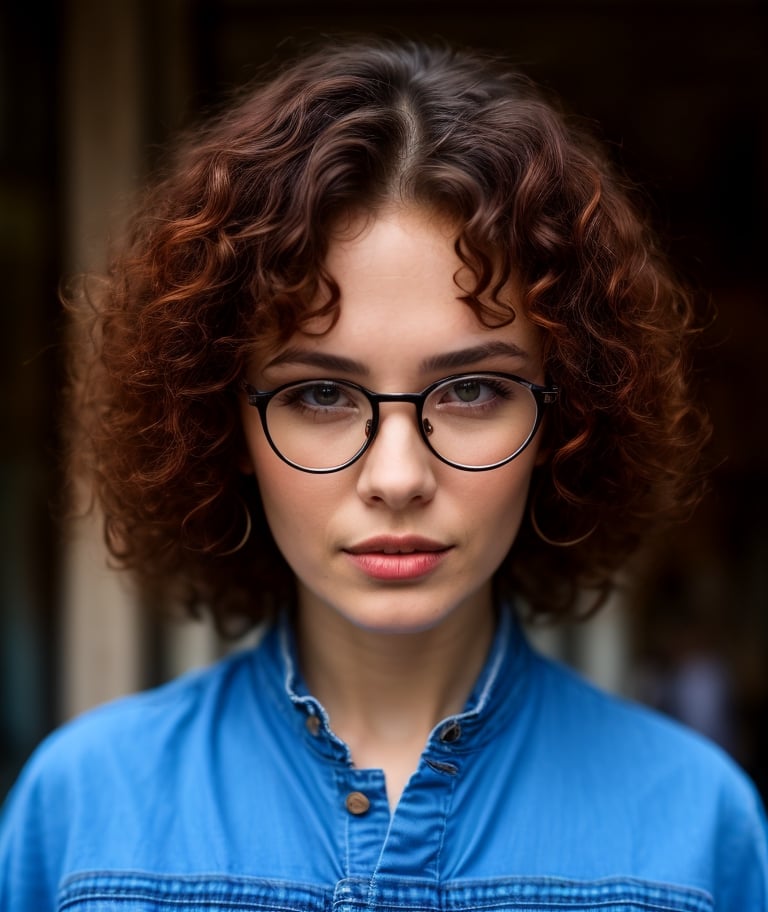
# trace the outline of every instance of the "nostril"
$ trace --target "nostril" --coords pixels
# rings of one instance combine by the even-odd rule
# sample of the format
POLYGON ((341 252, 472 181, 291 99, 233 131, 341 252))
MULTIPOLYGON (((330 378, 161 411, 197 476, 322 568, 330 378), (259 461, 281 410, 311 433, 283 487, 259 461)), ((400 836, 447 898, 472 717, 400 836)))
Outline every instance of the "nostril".
POLYGON ((424 418, 422 421, 422 425, 426 435, 431 435, 433 431, 433 427, 428 419, 424 418))
POLYGON ((365 428, 364 430, 365 436, 367 439, 370 435, 372 426, 372 421, 373 420, 369 419, 365 421, 365 428))

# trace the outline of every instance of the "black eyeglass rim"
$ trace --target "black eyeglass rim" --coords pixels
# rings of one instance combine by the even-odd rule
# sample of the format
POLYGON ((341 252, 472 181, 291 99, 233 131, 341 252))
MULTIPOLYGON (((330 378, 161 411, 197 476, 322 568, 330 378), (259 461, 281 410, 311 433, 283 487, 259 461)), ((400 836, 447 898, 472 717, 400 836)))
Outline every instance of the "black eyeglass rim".
POLYGON ((487 471, 506 465, 520 455, 534 438, 541 424, 545 407, 559 401, 560 389, 555 385, 540 385, 512 373, 493 371, 476 371, 449 375, 430 384, 418 393, 397 393, 387 394, 377 393, 353 381, 327 377, 310 378, 286 383, 268 391, 258 389, 243 379, 240 385, 247 397, 247 403, 258 410, 263 430, 271 448, 281 460, 295 469, 311 474, 329 474, 343 470, 358 461, 371 446, 376 437, 380 423, 379 416, 379 405, 384 402, 408 402, 416 407, 416 423, 421 437, 430 452, 443 463, 459 470, 472 472, 487 471), (446 384, 473 377, 492 377, 512 381, 528 389, 533 395, 536 405, 536 416, 532 429, 523 444, 512 454, 504 459, 489 465, 479 466, 469 466, 451 461, 434 449, 423 426, 423 408, 427 398, 434 390, 446 384), (344 385, 362 393, 370 403, 372 412, 370 432, 358 451, 348 460, 337 466, 326 468, 312 468, 293 462, 280 451, 271 436, 266 416, 267 407, 272 398, 287 389, 295 386, 324 382, 344 385))

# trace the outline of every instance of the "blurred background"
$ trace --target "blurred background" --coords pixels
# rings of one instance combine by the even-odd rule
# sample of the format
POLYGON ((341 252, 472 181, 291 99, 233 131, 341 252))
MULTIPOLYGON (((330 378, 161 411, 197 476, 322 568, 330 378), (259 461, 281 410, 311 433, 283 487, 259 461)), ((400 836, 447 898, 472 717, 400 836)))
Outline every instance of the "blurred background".
POLYGON ((56 290, 66 276, 103 269, 106 245, 120 231, 122 210, 158 160, 163 141, 271 61, 279 61, 316 33, 360 32, 443 39, 502 52, 593 124, 628 174, 644 187, 658 227, 680 270, 717 308, 695 359, 700 389, 714 419, 712 491, 690 522, 644 548, 604 612, 588 624, 532 633, 541 646, 607 687, 652 704, 719 740, 768 793, 768 386, 763 360, 768 354, 768 306, 765 277, 768 233, 768 55, 765 5, 759 0, 516 0, 326 1, 284 0, 69 0, 29 3, 10 1, 0 6, 0 250, 3 284, 0 324, 0 798, 35 744, 55 725, 97 702, 150 685, 215 657, 226 649, 204 625, 160 624, 138 610, 126 581, 107 568, 97 523, 67 528, 57 519, 64 476, 59 453, 59 401, 66 322, 56 290))

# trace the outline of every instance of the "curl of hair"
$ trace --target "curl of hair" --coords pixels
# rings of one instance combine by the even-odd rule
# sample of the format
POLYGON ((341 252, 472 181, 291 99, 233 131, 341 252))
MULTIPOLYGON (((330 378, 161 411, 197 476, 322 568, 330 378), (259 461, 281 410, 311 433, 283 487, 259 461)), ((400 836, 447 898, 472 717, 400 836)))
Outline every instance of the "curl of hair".
POLYGON ((75 444, 94 477, 111 553, 149 588, 209 609, 222 627, 239 617, 255 624, 293 594, 293 579, 268 530, 254 479, 238 471, 244 457, 237 386, 250 359, 282 345, 312 316, 337 313, 339 288, 323 267, 331 226, 344 212, 375 210, 390 201, 426 206, 455 220, 459 232, 455 250, 476 279, 462 299, 490 326, 515 319, 506 291, 512 281, 526 315, 542 329, 547 377, 561 388, 561 403, 546 417, 542 445, 546 460, 536 471, 532 488, 538 524, 551 539, 573 539, 594 531, 572 548, 556 548, 538 539, 528 519, 496 577, 500 590, 520 593, 534 611, 557 617, 571 611, 580 587, 605 588, 644 534, 662 518, 683 514, 696 500, 695 463, 708 429, 686 386, 686 340, 694 325, 691 299, 670 270, 654 238, 598 146, 522 76, 487 58, 437 46, 364 42, 324 48, 297 61, 264 85, 250 89, 222 114, 185 137, 164 177, 146 191, 124 248, 112 259, 106 286, 92 294, 94 318, 88 349, 75 356, 75 409, 82 432, 75 444), (255 529, 244 549, 228 554, 243 534, 244 503, 252 514, 255 529))

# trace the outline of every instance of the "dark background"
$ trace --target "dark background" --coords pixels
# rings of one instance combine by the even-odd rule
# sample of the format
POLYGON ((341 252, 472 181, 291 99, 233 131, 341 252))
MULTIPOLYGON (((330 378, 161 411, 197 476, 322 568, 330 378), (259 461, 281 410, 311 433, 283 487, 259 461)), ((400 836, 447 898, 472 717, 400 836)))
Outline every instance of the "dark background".
MULTIPOLYGON (((56 290, 62 276, 85 267, 72 240, 85 222, 72 214, 71 185, 80 123, 72 113, 80 100, 99 102, 110 139, 130 114, 135 184, 153 168, 164 140, 233 88, 317 33, 355 32, 446 39, 460 44, 502 51, 594 125, 625 170, 644 187, 656 223, 681 272, 702 291, 702 315, 716 311, 695 357, 701 392, 715 422, 711 492, 691 521, 643 553, 628 600, 639 695, 674 712, 665 685, 692 656, 713 661, 727 682, 728 748, 768 792, 768 484, 766 240, 768 202, 766 17, 762 3, 745 0, 610 0, 574 2, 499 2, 268 2, 261 0, 68 1, 56 3, 6 3, 0 10, 0 379, 0 795, 34 744, 61 719, 64 542, 51 511, 62 489, 57 418, 65 321, 56 290), (129 54, 130 102, 111 83, 108 94, 98 78, 98 59, 129 54), (87 80, 73 78, 84 54, 96 61, 87 80)), ((162 668, 147 668, 146 684, 162 676, 162 668)), ((90 208, 113 206, 115 200, 95 198, 90 208)), ((98 130, 82 140, 98 151, 98 130)))

